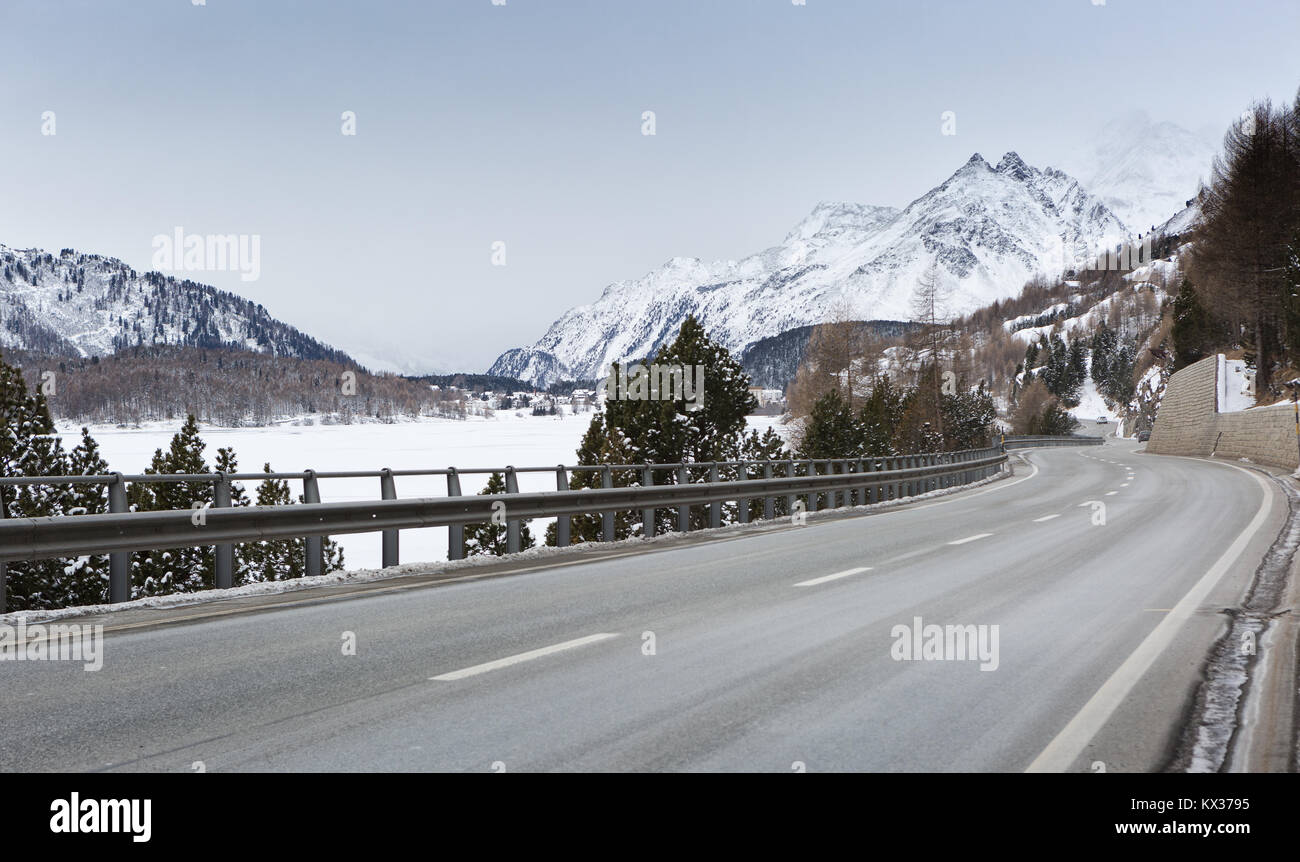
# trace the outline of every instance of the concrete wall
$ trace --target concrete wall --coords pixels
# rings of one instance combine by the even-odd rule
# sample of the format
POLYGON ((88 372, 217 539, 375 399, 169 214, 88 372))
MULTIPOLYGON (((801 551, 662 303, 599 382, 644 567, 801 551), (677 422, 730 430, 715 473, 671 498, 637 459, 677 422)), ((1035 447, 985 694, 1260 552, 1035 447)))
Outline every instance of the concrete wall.
POLYGON ((1287 405, 1227 413, 1217 412, 1218 357, 1212 356, 1179 371, 1170 378, 1147 447, 1147 452, 1177 455, 1215 455, 1231 459, 1246 458, 1253 462, 1294 469, 1300 464, 1295 429, 1293 407, 1287 405))

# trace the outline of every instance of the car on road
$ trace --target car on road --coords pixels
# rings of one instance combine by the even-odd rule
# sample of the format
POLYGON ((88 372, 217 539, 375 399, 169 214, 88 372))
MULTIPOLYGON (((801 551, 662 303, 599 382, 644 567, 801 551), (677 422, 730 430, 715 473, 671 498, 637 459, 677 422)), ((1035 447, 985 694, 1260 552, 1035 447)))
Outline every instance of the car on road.
POLYGON ((1104 416, 1100 416, 1096 419, 1098 424, 1107 424, 1109 420, 1104 416))
POLYGON ((1138 442, 1148 442, 1150 438, 1150 430, 1144 430, 1140 431, 1137 438, 1138 442))

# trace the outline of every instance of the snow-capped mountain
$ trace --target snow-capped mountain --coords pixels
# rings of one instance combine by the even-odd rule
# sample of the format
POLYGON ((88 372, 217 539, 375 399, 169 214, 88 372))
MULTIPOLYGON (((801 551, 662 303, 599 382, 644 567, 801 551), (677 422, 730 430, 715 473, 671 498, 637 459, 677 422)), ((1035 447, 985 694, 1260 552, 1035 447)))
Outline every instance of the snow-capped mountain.
POLYGON ((1201 182, 1209 180, 1213 160, 1219 149, 1218 144, 1206 135, 1197 135, 1171 122, 1154 122, 1146 113, 1138 111, 1113 120, 1101 128, 1092 144, 1066 162, 1067 169, 1080 178, 1086 188, 1104 202, 1133 233, 1145 233, 1183 209, 1187 201, 1195 196, 1201 182))
POLYGON ((0 244, 0 347, 73 357, 103 356, 128 347, 165 344, 212 348, 229 347, 282 356, 352 363, 348 356, 271 317, 263 307, 239 296, 187 280, 177 280, 156 272, 138 273, 120 260, 63 248, 57 255, 37 249, 12 249, 0 244))
POLYGON ((857 319, 904 320, 911 317, 911 299, 922 273, 934 261, 949 293, 945 310, 955 316, 1018 293, 1031 275, 1040 270, 1059 274, 1063 251, 1083 257, 1129 235, 1122 223, 1104 204, 1063 171, 1031 167, 1010 151, 993 168, 978 153, 944 182, 901 210, 848 203, 820 203, 779 245, 738 261, 707 262, 679 256, 639 279, 610 284, 596 302, 567 311, 532 348, 507 351, 496 360, 488 373, 519 377, 547 386, 560 375, 587 378, 602 377, 610 362, 642 358, 674 336, 687 314, 695 314, 713 336, 734 352, 759 339, 825 320, 831 308, 844 299, 857 319))

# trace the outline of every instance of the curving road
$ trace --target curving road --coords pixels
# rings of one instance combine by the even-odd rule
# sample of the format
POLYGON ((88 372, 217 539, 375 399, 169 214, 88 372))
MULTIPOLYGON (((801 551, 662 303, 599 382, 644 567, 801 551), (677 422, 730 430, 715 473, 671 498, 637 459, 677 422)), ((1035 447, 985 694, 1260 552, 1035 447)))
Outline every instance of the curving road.
MULTIPOLYGON (((1223 629, 1219 608, 1235 601, 1280 525, 1285 504, 1268 480, 1234 465, 1139 454, 1131 442, 1109 440, 1101 447, 1032 450, 1013 456, 1014 476, 975 490, 863 516, 824 519, 515 575, 322 601, 107 633, 104 668, 93 674, 60 662, 0 662, 0 770, 40 770, 235 770, 656 770, 887 771, 1156 770, 1164 765, 1210 645, 1223 629), (998 626, 996 660, 897 660, 900 627, 919 619, 923 625, 998 626), (342 654, 346 632, 355 633, 356 655, 342 654)), ((166 623, 175 612, 150 612, 166 623)))

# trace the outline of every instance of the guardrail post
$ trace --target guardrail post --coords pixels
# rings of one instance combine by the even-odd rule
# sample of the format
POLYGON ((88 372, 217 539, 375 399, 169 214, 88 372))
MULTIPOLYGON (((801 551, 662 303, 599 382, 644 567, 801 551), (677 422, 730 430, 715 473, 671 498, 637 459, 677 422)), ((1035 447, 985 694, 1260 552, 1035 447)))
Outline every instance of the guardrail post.
MULTIPOLYGON (((810 513, 817 511, 819 494, 814 491, 807 494, 808 505, 806 511, 810 513)), ((818 472, 815 461, 810 460, 806 462, 806 476, 817 476, 818 472)))
MULTIPOLYGON (((7 606, 7 563, 0 560, 0 614, 5 613, 7 606)), ((4 498, 4 489, 0 487, 0 521, 6 517, 6 504, 4 498)))
MULTIPOLYGON (((763 519, 767 520, 773 520, 775 516, 775 498, 769 495, 764 497, 763 519)), ((764 479, 769 480, 773 478, 773 463, 769 460, 764 463, 764 479)))
MULTIPOLYGON (((399 565, 399 530, 394 529, 382 531, 381 550, 381 567, 386 568, 399 565)), ((390 468, 385 468, 381 471, 380 480, 381 500, 397 500, 394 477, 390 468)))
MULTIPOLYGON (((221 589, 233 588, 233 545, 228 543, 215 545, 215 589, 221 589)), ((218 508, 227 508, 231 506, 231 485, 224 473, 218 472, 213 484, 214 498, 213 507, 218 508)))
MULTIPOLYGON (((843 495, 839 490, 832 489, 829 494, 829 504, 828 508, 833 509, 839 508, 843 503, 843 495)), ((832 460, 827 462, 827 471, 829 475, 843 474, 844 470, 844 463, 832 460)))
MULTIPOLYGON (((454 524, 448 526, 448 560, 459 560, 465 558, 464 535, 464 524, 454 524)), ((449 498, 462 496, 462 491, 458 473, 455 467, 450 467, 447 473, 447 494, 449 498)))
MULTIPOLYGON (((608 542, 614 541, 615 527, 615 513, 613 510, 602 512, 601 541, 608 542)), ((602 467, 602 488, 613 488, 612 471, 609 466, 602 467)))
MULTIPOLYGON (((556 522, 556 547, 568 547, 571 543, 571 515, 559 515, 556 522)), ((566 467, 561 463, 556 470, 556 486, 558 492, 570 491, 566 467)))
MULTIPOLYGON (((517 518, 510 518, 507 513, 507 553, 511 554, 518 553, 522 550, 521 543, 521 521, 517 518)), ((505 468, 506 494, 515 494, 519 492, 515 468, 511 465, 505 468)))
MULTIPOLYGON (((793 516, 796 511, 796 506, 798 495, 793 493, 786 494, 787 513, 793 516)), ((796 475, 795 462, 791 460, 784 461, 784 477, 788 478, 792 478, 796 475)))
MULTIPOLYGON (((684 504, 677 507, 677 531, 681 533, 685 533, 689 532, 690 526, 690 509, 689 505, 684 504)), ((680 485, 686 485, 690 484, 690 477, 689 468, 684 462, 678 465, 677 483, 680 485)))
MULTIPOLYGON (((865 505, 868 503, 869 491, 868 485, 864 484, 858 487, 857 496, 857 501, 858 505, 865 505)), ((856 463, 856 472, 861 475, 866 473, 866 460, 859 458, 856 463)))
MULTIPOLYGON (((305 570, 308 577, 321 576, 323 568, 323 542, 321 536, 310 536, 305 539, 305 570)), ((319 504, 320 500, 318 484, 314 471, 307 469, 303 480, 304 490, 304 502, 308 504, 319 504)))
MULTIPOLYGON (((652 507, 642 509, 642 525, 643 537, 649 539, 655 537, 656 533, 655 517, 656 509, 652 507)), ((642 487, 649 488, 654 487, 653 470, 647 461, 642 470, 642 487)))
MULTIPOLYGON (((721 514, 722 501, 714 501, 709 507, 709 523, 711 528, 717 528, 721 526, 721 514)), ((719 480, 719 473, 718 462, 710 462, 709 483, 716 484, 719 480)))
MULTIPOLYGON (((120 603, 130 600, 130 552, 112 552, 110 557, 109 603, 120 603)), ((108 487, 110 513, 124 513, 129 511, 127 500, 125 479, 120 472, 114 472, 114 480, 108 487)))
MULTIPOLYGON (((749 498, 738 497, 736 502, 738 523, 745 524, 750 523, 749 506, 750 502, 749 498)), ((749 464, 746 462, 742 462, 736 465, 736 481, 749 481, 749 464)))

